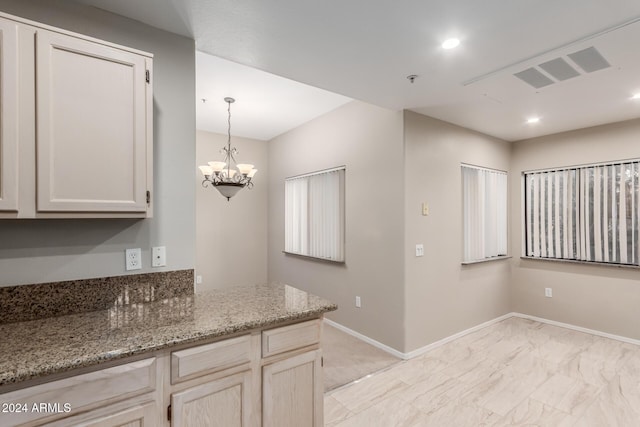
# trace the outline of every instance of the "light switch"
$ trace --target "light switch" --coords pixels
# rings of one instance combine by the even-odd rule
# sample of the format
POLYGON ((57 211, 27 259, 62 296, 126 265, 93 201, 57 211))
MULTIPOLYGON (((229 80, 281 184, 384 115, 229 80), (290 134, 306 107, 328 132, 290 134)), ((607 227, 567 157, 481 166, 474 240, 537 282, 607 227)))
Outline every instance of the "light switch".
POLYGON ((422 204, 422 215, 424 216, 428 216, 429 214, 429 207, 428 203, 424 202, 422 204))
POLYGON ((416 255, 414 256, 419 257, 425 256, 424 255, 424 248, 423 244, 417 244, 416 247, 415 251, 416 255))

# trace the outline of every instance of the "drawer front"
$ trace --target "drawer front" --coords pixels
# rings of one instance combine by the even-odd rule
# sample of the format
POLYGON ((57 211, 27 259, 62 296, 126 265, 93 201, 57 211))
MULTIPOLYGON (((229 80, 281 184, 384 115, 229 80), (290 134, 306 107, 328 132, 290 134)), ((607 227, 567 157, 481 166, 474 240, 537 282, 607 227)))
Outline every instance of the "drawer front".
POLYGON ((178 382, 198 376, 219 371, 243 364, 251 361, 251 349, 250 336, 246 335, 188 349, 174 352, 172 353, 171 362, 171 378, 172 384, 178 382))
POLYGON ((157 376, 156 357, 147 359, 72 377, 0 395, 0 401, 9 404, 20 405, 26 412, 2 413, 2 426, 14 426, 44 418, 56 419, 76 413, 89 408, 111 403, 155 390, 157 376))
POLYGON ((266 357, 319 343, 320 339, 320 319, 309 321, 274 329, 263 331, 262 336, 262 356, 266 357))

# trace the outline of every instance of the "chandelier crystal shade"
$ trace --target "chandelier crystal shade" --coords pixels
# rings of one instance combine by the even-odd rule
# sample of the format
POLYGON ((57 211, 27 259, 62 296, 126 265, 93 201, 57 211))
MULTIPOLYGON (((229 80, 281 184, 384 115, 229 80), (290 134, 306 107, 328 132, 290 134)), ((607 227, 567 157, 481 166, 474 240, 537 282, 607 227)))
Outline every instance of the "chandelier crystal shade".
POLYGON ((235 99, 228 97, 223 100, 228 103, 228 137, 227 146, 222 148, 220 152, 224 154, 224 161, 209 161, 208 165, 198 166, 204 177, 202 183, 203 187, 207 187, 211 185, 219 191, 228 201, 240 190, 246 187, 250 189, 253 187, 252 179, 255 175, 257 171, 252 164, 238 164, 234 158, 238 153, 236 148, 231 146, 231 115, 230 108, 235 99))

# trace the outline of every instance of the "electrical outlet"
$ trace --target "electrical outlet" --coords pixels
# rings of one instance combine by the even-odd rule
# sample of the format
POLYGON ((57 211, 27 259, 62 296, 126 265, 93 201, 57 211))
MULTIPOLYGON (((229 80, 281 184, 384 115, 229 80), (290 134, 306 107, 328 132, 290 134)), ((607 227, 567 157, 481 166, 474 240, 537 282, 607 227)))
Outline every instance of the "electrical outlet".
POLYGON ((166 266, 166 247, 162 246, 160 247, 153 247, 152 250, 152 267, 157 267, 166 266))
POLYGON ((420 257, 424 256, 424 245, 422 244, 417 244, 415 248, 415 255, 416 257, 420 257))
POLYGON ((197 275, 196 278, 196 284, 202 284, 202 277, 201 275, 197 275))
POLYGON ((356 296, 355 299, 355 305, 357 308, 361 308, 361 298, 360 296, 356 296))
POLYGON ((547 297, 551 298, 552 296, 552 288, 545 288, 545 297, 547 297))
POLYGON ((125 267, 127 271, 134 270, 138 270, 142 268, 141 253, 141 248, 135 248, 133 249, 126 249, 125 254, 125 267))

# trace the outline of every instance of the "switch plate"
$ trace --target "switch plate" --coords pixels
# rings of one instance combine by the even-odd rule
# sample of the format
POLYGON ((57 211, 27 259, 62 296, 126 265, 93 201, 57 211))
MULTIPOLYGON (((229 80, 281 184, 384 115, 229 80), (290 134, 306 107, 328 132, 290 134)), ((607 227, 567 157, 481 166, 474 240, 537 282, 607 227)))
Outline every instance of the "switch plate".
POLYGON ((158 247, 153 247, 152 250, 152 267, 159 267, 166 266, 166 247, 162 246, 158 247))
POLYGON ((429 207, 428 203, 424 202, 422 204, 422 215, 424 216, 428 216, 429 214, 429 207))
POLYGON ((361 298, 360 296, 356 296, 355 299, 355 305, 357 308, 361 308, 361 298))
POLYGON ((417 244, 415 248, 415 255, 416 257, 420 257, 424 256, 424 245, 422 244, 417 244))
POLYGON ((552 296, 552 288, 545 288, 545 296, 551 298, 552 296))
POLYGON ((125 249, 125 267, 127 271, 134 270, 138 270, 142 268, 141 253, 141 248, 134 248, 132 249, 125 249))

